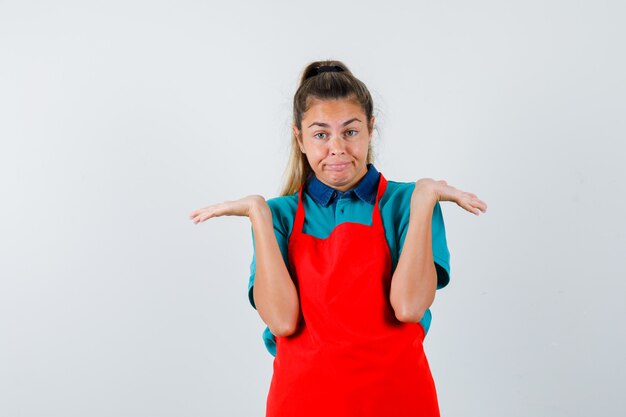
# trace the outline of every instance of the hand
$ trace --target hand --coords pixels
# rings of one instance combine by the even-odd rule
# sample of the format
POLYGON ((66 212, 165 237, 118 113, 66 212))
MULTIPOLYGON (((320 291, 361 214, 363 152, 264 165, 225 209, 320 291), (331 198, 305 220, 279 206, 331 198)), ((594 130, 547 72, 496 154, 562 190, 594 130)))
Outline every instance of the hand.
POLYGON ((251 195, 234 201, 226 201, 221 203, 215 204, 199 209, 192 211, 189 217, 195 224, 214 217, 225 216, 244 216, 249 217, 265 209, 269 212, 269 207, 263 197, 259 195, 251 195))
POLYGON ((421 198, 425 195, 431 196, 436 201, 450 201, 454 202, 459 206, 472 214, 479 215, 481 211, 486 213, 487 207, 486 203, 478 198, 475 194, 463 191, 447 184, 446 180, 434 180, 430 178, 422 178, 416 182, 415 189, 412 198, 421 198), (414 197, 417 195, 421 197, 414 197))

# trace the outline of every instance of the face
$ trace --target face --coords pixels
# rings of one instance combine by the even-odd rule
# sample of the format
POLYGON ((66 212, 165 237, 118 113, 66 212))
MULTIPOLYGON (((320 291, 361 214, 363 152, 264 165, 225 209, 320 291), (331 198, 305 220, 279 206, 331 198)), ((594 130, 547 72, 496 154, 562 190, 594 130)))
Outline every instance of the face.
POLYGON ((342 192, 353 188, 368 171, 366 166, 368 150, 371 139, 371 128, 374 122, 374 117, 367 121, 363 110, 357 102, 348 99, 328 100, 311 99, 310 106, 303 116, 301 132, 295 125, 293 130, 301 150, 305 155, 317 178, 325 184, 342 192))

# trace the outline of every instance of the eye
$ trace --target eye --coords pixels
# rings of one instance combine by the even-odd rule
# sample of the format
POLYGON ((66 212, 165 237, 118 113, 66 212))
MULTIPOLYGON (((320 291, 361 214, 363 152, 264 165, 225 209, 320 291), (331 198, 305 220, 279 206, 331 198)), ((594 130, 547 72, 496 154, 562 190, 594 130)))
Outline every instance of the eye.
POLYGON ((356 136, 358 133, 358 131, 353 129, 349 130, 345 133, 349 136, 356 136))
POLYGON ((321 137, 317 135, 326 135, 326 133, 322 132, 320 132, 313 135, 313 137, 317 139, 325 139, 325 137, 321 137))

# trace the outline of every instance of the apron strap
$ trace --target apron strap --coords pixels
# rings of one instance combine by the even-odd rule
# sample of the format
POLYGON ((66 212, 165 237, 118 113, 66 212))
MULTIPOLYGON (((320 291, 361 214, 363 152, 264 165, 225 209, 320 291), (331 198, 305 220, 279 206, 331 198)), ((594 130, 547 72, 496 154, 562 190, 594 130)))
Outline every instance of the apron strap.
POLYGON ((377 195, 375 204, 372 213, 372 226, 377 228, 379 227, 383 229, 382 218, 379 207, 379 202, 383 195, 386 189, 387 185, 387 181, 381 172, 380 174, 377 195))
POLYGON ((304 217, 304 210, 302 201, 303 187, 304 184, 302 184, 299 189, 298 194, 298 203, 293 227, 292 234, 297 233, 295 234, 300 235, 303 229, 304 217))

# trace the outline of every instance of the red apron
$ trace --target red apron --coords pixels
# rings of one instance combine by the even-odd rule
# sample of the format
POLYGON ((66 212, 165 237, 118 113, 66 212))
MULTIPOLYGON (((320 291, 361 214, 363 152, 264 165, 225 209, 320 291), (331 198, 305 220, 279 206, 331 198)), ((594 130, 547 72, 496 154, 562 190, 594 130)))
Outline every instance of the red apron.
POLYGON ((371 226, 349 222, 338 225, 327 238, 321 239, 302 233, 305 214, 302 202, 302 186, 298 195, 298 206, 288 249, 291 276, 299 292, 302 320, 295 334, 285 337, 276 337, 276 356, 273 363, 273 374, 267 399, 267 417, 439 417, 439 410, 435 386, 423 348, 424 330, 420 323, 404 323, 397 320, 389 301, 391 277, 391 260, 379 209, 379 201, 386 188, 387 182, 381 173, 371 226))

